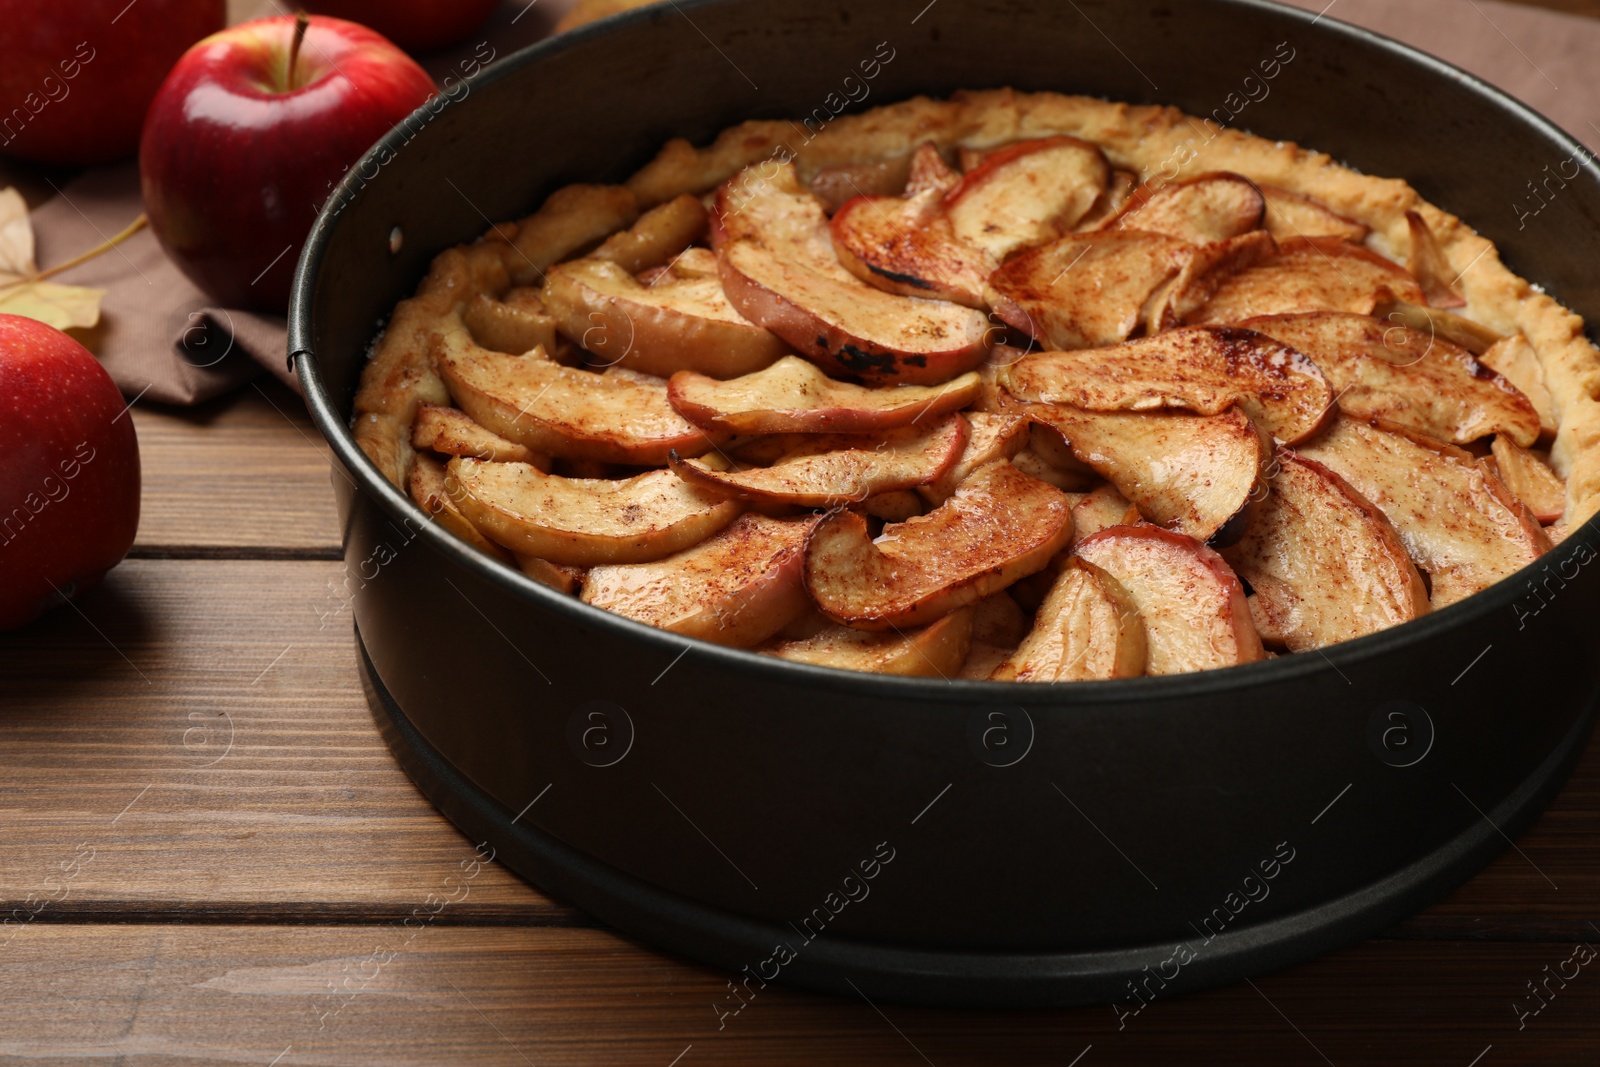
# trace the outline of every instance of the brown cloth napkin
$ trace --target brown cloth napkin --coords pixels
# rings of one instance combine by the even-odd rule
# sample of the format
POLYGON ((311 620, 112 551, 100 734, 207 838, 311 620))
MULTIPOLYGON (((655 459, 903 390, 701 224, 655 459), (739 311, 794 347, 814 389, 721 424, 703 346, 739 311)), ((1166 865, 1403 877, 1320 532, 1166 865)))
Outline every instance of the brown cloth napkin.
MULTIPOLYGON (((126 395, 175 404, 199 403, 244 384, 266 369, 294 385, 285 363, 285 321, 280 317, 214 307, 165 257, 148 230, 106 254, 60 277, 60 281, 106 288, 102 323, 87 341, 126 395)), ((1600 52, 1600 21, 1484 0, 1295 0, 1295 5, 1372 28, 1448 60, 1509 91, 1594 148, 1600 147, 1600 84, 1586 76, 1600 52)), ((41 266, 61 262, 118 232, 142 210, 136 166, 128 164, 85 173, 33 213, 41 266)), ((499 58, 546 35, 575 0, 506 0, 482 30, 461 45, 423 60, 437 80, 460 70, 459 63, 488 45, 499 58)), ((275 12, 273 0, 231 4, 235 20, 275 12)))

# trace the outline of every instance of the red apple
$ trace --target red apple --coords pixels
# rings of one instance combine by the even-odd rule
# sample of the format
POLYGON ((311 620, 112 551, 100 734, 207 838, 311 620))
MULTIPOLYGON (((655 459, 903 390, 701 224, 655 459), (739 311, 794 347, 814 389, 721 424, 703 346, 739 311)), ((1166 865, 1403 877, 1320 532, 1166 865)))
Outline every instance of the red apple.
POLYGON ((313 0, 306 6, 313 11, 361 23, 384 35, 408 51, 420 53, 435 50, 462 40, 484 22, 500 0, 313 0))
POLYGON ((172 65, 189 45, 225 26, 225 0, 34 0, 0 0, 0 152, 38 162, 66 165, 93 165, 127 157, 136 150, 147 107, 172 65))
POLYGON ((238 25, 199 42, 178 61, 152 103, 145 123, 140 153, 142 190, 151 227, 169 255, 195 284, 225 306, 284 312, 300 247, 336 180, 380 137, 434 95, 434 85, 423 69, 385 38, 363 26, 337 19, 312 17, 298 40, 296 17, 283 16, 238 25))
POLYGON ((21 626, 54 604, 91 586, 124 557, 136 537, 140 507, 140 461, 133 421, 113 380, 89 352, 66 334, 32 319, 0 313, 0 517, 0 631, 21 626))

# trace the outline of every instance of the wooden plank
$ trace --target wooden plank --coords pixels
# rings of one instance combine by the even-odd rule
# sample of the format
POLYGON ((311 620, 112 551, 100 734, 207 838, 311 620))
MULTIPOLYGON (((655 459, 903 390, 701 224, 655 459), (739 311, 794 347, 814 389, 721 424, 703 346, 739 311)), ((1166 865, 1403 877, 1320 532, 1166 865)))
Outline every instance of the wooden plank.
MULTIPOLYGON (((57 920, 79 914, 160 915, 179 907, 215 917, 348 920, 357 904, 365 917, 397 915, 430 892, 473 850, 404 778, 378 734, 360 687, 350 615, 341 587, 343 564, 322 562, 126 561, 75 610, 63 607, 21 633, 0 637, 0 882, 0 895, 11 902, 52 891, 42 880, 85 847, 95 855, 50 910, 57 920)), ((569 922, 572 915, 497 867, 452 918, 569 922)))
POLYGON ((1600 1008, 1600 964, 1576 967, 1572 944, 1372 943, 1254 982, 1169 1001, 1158 997, 1136 1014, 1120 1017, 1110 1006, 1018 1013, 951 1012, 757 987, 737 1015, 719 1016, 712 1004, 733 1005, 728 976, 651 953, 601 930, 436 928, 419 926, 241 928, 177 926, 34 926, 22 929, 0 956, 0 1057, 57 1062, 309 1064, 641 1065, 874 1063, 1111 1065, 1122 1064, 1479 1064, 1591 1062, 1594 1050, 1593 1019, 1600 1008), (1519 1027, 1514 1005, 1533 1008, 1526 986, 1563 966, 1573 978, 1519 1027))
POLYGON ((246 548, 336 555, 341 539, 332 494, 329 450, 298 397, 278 382, 266 379, 224 398, 186 410, 135 404, 133 415, 139 438, 143 471, 142 515, 135 552, 142 555, 191 554, 204 550, 246 548))
MULTIPOLYGON (((429 893, 471 848, 407 783, 378 736, 361 692, 340 564, 321 562, 151 560, 125 562, 77 612, 61 608, 39 625, 0 640, 0 851, 0 895, 13 902, 40 891, 44 874, 87 843, 96 859, 47 912, 55 920, 107 915, 155 919, 181 912, 211 921, 287 918, 345 922, 394 916, 429 893)), ((1573 781, 1533 831, 1450 899, 1395 931, 1402 936, 1586 937, 1600 890, 1600 745, 1591 745, 1573 781)), ((501 872, 486 878, 450 922, 575 922, 575 916, 501 872)))

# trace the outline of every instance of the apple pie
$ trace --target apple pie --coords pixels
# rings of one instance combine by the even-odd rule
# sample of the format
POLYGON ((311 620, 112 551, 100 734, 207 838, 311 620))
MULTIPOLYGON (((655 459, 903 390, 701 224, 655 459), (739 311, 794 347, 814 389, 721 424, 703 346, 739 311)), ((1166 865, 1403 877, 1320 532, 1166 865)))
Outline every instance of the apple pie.
POLYGON ((892 674, 1041 682, 1106 679, 1213 669, 1359 638, 1461 600, 1515 574, 1600 509, 1600 359, 1577 316, 1503 266, 1492 244, 1398 180, 1362 175, 1314 151, 1221 128, 1173 109, 1001 90, 911 100, 836 120, 802 142, 790 122, 745 122, 700 148, 678 139, 624 184, 566 186, 530 215, 441 254, 377 340, 355 404, 354 435, 374 465, 447 529, 480 551, 584 602, 665 630, 801 663, 892 674))

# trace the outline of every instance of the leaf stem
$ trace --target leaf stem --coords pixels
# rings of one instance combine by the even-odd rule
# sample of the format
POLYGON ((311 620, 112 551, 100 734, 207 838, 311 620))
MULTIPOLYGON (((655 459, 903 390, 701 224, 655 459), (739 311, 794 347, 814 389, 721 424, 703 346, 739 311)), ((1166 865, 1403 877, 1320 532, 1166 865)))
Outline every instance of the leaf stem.
POLYGON ((65 262, 21 280, 17 284, 44 280, 64 272, 100 255, 116 246, 146 227, 148 223, 148 216, 142 213, 120 232, 97 246, 65 262))

